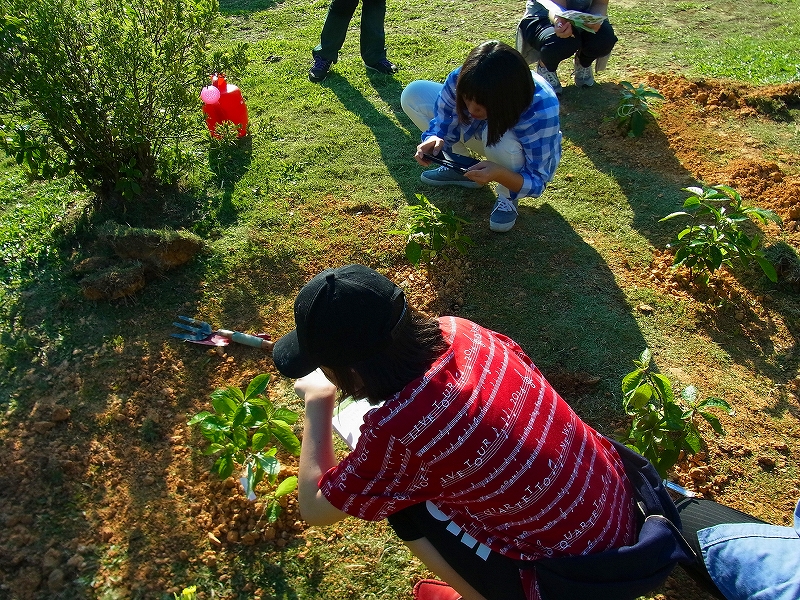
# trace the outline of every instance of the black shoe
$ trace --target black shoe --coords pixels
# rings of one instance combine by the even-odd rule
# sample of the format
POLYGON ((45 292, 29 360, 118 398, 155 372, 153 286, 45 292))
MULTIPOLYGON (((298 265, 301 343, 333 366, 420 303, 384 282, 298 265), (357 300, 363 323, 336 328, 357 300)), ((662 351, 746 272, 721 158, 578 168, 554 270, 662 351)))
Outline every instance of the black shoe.
POLYGON ((314 63, 308 74, 310 82, 321 83, 327 76, 331 68, 335 61, 330 61, 317 56, 314 59, 314 63))
POLYGON ((396 65, 391 62, 386 58, 376 63, 365 65, 368 69, 389 75, 397 73, 399 69, 396 65))

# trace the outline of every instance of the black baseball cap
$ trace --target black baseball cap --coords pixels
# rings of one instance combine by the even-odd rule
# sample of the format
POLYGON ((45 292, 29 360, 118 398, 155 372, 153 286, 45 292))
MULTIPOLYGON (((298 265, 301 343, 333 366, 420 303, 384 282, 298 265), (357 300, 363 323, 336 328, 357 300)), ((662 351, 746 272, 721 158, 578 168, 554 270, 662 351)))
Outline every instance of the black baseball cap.
POLYGON ((278 340, 273 347, 273 360, 280 373, 289 378, 303 377, 322 365, 330 367, 349 367, 387 348, 408 320, 408 311, 403 291, 386 277, 363 265, 349 265, 321 272, 302 288, 295 301, 294 310, 296 329, 278 340))

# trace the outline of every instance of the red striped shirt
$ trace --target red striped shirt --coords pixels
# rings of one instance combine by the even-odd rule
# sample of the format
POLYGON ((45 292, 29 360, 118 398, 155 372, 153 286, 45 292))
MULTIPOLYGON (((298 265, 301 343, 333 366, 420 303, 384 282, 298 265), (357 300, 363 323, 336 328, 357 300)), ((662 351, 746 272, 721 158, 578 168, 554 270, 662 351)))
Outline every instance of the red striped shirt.
MULTIPOLYGON (((443 316, 439 322, 450 347, 424 375, 381 406, 368 412, 355 450, 319 480, 324 496, 338 509, 362 519, 378 520, 410 505, 429 500, 472 539, 479 555, 489 549, 514 559, 531 560, 544 557, 593 553, 633 542, 635 527, 632 493, 619 456, 608 441, 583 422, 548 383, 515 341, 464 319, 443 316)), ((532 571, 521 572, 530 598, 536 598, 532 571)))

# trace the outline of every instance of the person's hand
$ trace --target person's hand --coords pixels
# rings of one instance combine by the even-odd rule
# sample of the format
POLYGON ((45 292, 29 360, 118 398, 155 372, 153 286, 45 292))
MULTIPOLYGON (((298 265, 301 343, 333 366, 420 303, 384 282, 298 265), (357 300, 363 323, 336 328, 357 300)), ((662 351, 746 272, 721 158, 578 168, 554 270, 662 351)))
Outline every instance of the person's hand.
POLYGON ((477 183, 484 184, 497 180, 508 169, 491 161, 484 160, 470 167, 464 174, 465 177, 477 183))
POLYGON ((336 395, 336 386, 327 379, 322 370, 318 369, 311 373, 295 381, 294 390, 297 395, 306 403, 316 400, 329 401, 334 402, 336 395))
POLYGON ((422 166, 427 167, 432 163, 423 157, 423 154, 439 155, 444 145, 444 140, 433 135, 417 146, 416 153, 414 157, 417 162, 422 166))
POLYGON ((554 28, 556 36, 560 38, 567 38, 574 37, 574 33, 573 31, 571 22, 565 19, 559 18, 561 17, 556 17, 554 21, 554 28))
POLYGON ((595 32, 599 31, 602 25, 602 23, 596 24, 588 24, 587 22, 586 26, 591 29, 595 32))

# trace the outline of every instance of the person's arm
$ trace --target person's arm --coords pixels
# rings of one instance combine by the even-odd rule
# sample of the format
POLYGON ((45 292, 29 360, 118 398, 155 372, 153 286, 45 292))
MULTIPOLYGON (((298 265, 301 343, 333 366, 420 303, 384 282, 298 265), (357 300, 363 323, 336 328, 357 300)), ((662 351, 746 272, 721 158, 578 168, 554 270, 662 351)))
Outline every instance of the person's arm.
POLYGON ((524 180, 522 175, 491 161, 482 161, 469 168, 465 174, 467 178, 478 183, 485 184, 494 181, 506 187, 514 193, 518 193, 522 187, 524 180))
MULTIPOLYGON (((594 14, 606 16, 608 15, 608 0, 594 0, 590 7, 589 12, 594 14)), ((591 25, 586 25, 596 32, 601 28, 602 22, 601 24, 591 25)))
POLYGON ((332 419, 336 398, 336 388, 319 370, 295 381, 295 391, 305 403, 304 427, 298 477, 298 495, 301 517, 310 525, 329 525, 342 519, 347 515, 332 505, 320 491, 318 483, 323 474, 337 465, 333 444, 332 419))
POLYGON ((592 3, 588 12, 599 15, 608 16, 608 0, 594 0, 592 3))

